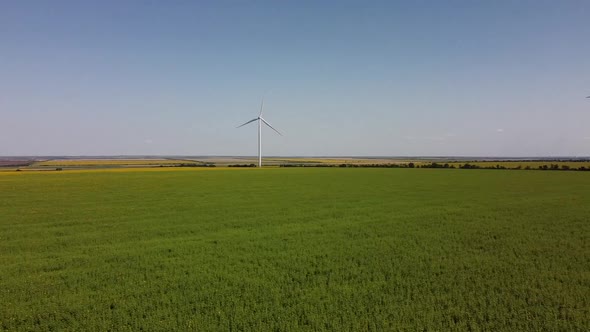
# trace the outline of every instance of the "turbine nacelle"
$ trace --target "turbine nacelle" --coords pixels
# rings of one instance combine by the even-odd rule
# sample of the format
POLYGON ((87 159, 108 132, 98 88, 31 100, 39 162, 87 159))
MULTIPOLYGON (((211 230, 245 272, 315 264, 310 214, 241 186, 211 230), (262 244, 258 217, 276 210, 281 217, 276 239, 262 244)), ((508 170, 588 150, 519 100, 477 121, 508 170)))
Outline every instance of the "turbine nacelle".
POLYGON ((235 128, 239 128, 244 126, 255 121, 258 121, 259 128, 258 133, 258 158, 259 160, 258 167, 262 167, 262 162, 261 145, 262 147, 261 139, 262 123, 263 123, 280 135, 282 136, 282 134, 263 118, 262 117, 263 110, 264 104, 264 97, 262 100, 260 111, 258 117, 251 120, 235 128))

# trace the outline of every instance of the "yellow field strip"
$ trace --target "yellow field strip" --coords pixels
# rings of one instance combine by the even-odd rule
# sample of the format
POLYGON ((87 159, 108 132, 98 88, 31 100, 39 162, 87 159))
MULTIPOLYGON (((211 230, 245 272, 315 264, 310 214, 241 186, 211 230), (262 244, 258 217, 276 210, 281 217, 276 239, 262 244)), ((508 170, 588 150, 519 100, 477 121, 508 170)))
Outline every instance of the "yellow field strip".
MULTIPOLYGON (((127 167, 123 168, 110 168, 76 169, 66 169, 59 171, 53 170, 31 169, 22 169, 20 172, 13 169, 9 170, 0 170, 0 176, 5 175, 39 174, 79 173, 90 173, 94 172, 98 173, 102 172, 113 173, 138 172, 189 172, 193 171, 198 172, 207 171, 230 170, 260 170, 260 168, 250 167, 127 167)), ((273 169, 281 169, 278 167, 265 167, 264 170, 273 169)))
POLYGON ((35 163, 34 166, 93 166, 116 165, 158 165, 196 163, 201 163, 198 161, 185 160, 159 159, 87 159, 77 159, 75 160, 51 160, 35 163))
POLYGON ((382 164, 386 163, 397 164, 403 163, 412 162, 411 160, 383 159, 373 159, 351 158, 331 158, 327 159, 323 158, 265 158, 264 161, 273 162, 296 163, 315 163, 338 164, 382 164))

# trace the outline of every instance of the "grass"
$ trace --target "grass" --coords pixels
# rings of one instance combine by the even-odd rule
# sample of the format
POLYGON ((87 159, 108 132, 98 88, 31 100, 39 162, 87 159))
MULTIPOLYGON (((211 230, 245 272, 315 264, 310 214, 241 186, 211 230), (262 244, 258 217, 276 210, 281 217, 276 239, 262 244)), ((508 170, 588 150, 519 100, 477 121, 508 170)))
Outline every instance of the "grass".
POLYGON ((583 172, 528 172, 471 170, 399 169, 182 169, 107 171, 7 172, 0 174, 0 313, 0 330, 287 330, 366 331, 397 330, 588 330, 590 326, 590 223, 590 176, 583 172))

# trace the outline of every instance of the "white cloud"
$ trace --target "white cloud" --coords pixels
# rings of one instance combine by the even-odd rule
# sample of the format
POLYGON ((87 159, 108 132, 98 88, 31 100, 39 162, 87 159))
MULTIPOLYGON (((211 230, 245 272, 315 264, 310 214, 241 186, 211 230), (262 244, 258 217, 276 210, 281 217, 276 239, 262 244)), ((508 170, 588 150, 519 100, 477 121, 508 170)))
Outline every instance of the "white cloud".
POLYGON ((496 130, 499 134, 500 133, 504 132, 504 129, 500 128, 496 130))
POLYGON ((153 140, 148 138, 149 139, 145 139, 144 142, 146 144, 152 144, 153 142, 153 140))

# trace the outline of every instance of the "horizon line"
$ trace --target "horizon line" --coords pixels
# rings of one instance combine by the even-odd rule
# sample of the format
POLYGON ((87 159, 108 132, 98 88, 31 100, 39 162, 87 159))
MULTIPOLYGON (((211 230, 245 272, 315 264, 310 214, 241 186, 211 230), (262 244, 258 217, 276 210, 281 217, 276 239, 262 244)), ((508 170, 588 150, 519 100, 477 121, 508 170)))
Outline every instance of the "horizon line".
MULTIPOLYGON (((408 159, 415 158, 424 159, 428 158, 437 159, 442 159, 459 158, 464 159, 468 158, 497 159, 556 159, 560 158, 573 159, 589 159, 590 155, 581 156, 563 155, 529 156, 523 155, 517 156, 485 155, 269 155, 264 158, 347 158, 370 159, 408 159)), ((245 155, 201 155, 179 154, 136 154, 90 155, 65 155, 0 155, 0 158, 106 158, 145 158, 166 158, 177 157, 200 158, 257 158, 257 156, 245 155)))

